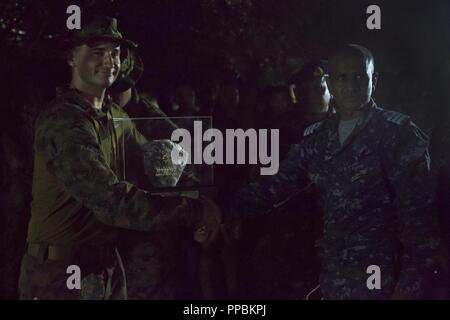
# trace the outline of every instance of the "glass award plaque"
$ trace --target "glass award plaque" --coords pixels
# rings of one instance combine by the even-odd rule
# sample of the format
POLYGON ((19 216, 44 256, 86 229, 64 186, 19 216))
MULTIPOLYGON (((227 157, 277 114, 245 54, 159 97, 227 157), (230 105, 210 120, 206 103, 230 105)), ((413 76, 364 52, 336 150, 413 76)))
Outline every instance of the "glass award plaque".
POLYGON ((204 163, 195 156, 202 153, 202 131, 212 128, 212 117, 153 117, 151 118, 113 118, 116 132, 120 132, 118 136, 119 144, 120 169, 123 179, 136 184, 141 188, 158 193, 193 191, 212 186, 214 182, 213 165, 204 163))

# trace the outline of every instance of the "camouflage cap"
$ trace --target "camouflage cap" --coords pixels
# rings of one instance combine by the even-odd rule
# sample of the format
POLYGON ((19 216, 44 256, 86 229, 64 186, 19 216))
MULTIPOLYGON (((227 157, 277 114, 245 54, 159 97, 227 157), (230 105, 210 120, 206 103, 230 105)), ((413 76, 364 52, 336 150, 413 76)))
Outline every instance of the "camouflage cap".
POLYGON ((118 43, 120 45, 127 48, 136 48, 137 44, 132 41, 123 38, 122 34, 118 31, 117 24, 117 19, 111 17, 105 16, 94 16, 90 17, 87 17, 85 22, 80 30, 75 30, 69 42, 73 45, 80 45, 91 41, 100 40, 107 40, 118 43))

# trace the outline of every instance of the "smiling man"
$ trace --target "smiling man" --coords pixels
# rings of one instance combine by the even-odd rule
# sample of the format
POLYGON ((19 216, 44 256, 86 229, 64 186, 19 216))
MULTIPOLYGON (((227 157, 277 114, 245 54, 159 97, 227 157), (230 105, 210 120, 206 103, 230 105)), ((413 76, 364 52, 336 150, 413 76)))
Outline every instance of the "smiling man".
MULTIPOLYGON (((72 74, 70 85, 59 89, 57 96, 42 112, 36 122, 32 213, 28 228, 27 251, 23 258, 19 285, 20 299, 126 299, 126 291, 123 266, 116 248, 121 229, 148 231, 159 224, 176 222, 194 230, 201 227, 206 238, 212 225, 218 226, 218 219, 210 219, 207 223, 204 218, 217 208, 207 201, 208 210, 202 210, 203 201, 190 200, 179 197, 164 197, 153 195, 124 180, 122 169, 123 151, 118 142, 125 138, 127 143, 139 148, 147 141, 132 124, 115 127, 114 118, 126 118, 127 114, 105 94, 105 90, 113 84, 117 77, 121 66, 120 56, 121 50, 136 46, 133 42, 122 38, 115 19, 106 17, 95 17, 76 33, 70 44, 67 58, 72 74), (81 286, 69 287, 67 268, 72 265, 79 266, 81 286)), ((71 277, 76 283, 76 274, 71 277)))
POLYGON ((298 189, 307 184, 306 175, 317 186, 324 211, 322 238, 319 242, 321 258, 320 287, 324 299, 406 299, 423 297, 424 282, 432 264, 438 240, 438 232, 436 214, 433 205, 434 188, 430 174, 430 163, 428 153, 428 139, 416 125, 405 115, 379 108, 372 99, 377 80, 373 57, 369 50, 359 45, 346 45, 335 52, 330 59, 328 86, 334 98, 334 107, 337 113, 306 128, 302 142, 291 148, 277 175, 262 178, 239 192, 233 201, 233 212, 237 215, 263 214, 298 189), (367 270, 374 265, 378 266, 380 271, 379 278, 381 287, 372 288, 367 270))

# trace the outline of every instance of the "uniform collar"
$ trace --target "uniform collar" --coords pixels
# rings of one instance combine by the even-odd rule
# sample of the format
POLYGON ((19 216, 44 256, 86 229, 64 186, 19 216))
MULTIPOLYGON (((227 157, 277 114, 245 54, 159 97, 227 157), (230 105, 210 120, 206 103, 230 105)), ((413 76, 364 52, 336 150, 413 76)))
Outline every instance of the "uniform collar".
POLYGON ((328 134, 327 142, 328 148, 328 153, 327 158, 332 158, 345 149, 349 145, 353 142, 353 141, 364 129, 370 121, 378 108, 372 98, 369 103, 364 107, 363 106, 363 111, 354 129, 350 135, 342 145, 339 140, 338 126, 340 121, 340 117, 338 113, 331 114, 330 117, 325 120, 324 126, 327 136, 328 134))
MULTIPOLYGON (((373 99, 371 99, 362 109, 362 113, 359 119, 358 124, 365 126, 367 123, 371 118, 373 114, 376 109, 379 109, 373 99)), ((329 115, 328 119, 332 122, 337 122, 337 124, 340 120, 340 114, 336 112, 334 108, 329 109, 334 111, 330 112, 329 115)))
POLYGON ((97 120, 98 120, 106 116, 109 119, 113 118, 110 111, 113 101, 109 95, 105 95, 101 110, 99 109, 93 108, 90 102, 84 98, 80 91, 77 90, 66 85, 66 86, 59 87, 56 89, 57 93, 57 97, 63 99, 72 103, 85 114, 90 116, 97 120))

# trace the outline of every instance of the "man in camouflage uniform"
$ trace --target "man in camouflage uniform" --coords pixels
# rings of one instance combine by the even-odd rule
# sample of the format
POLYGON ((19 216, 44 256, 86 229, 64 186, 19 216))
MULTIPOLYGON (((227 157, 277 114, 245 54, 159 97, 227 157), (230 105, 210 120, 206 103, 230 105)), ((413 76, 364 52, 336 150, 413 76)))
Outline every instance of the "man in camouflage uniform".
POLYGON ((431 265, 437 244, 437 224, 433 202, 433 185, 430 173, 430 163, 428 153, 428 139, 416 125, 405 115, 378 108, 372 98, 376 83, 373 57, 369 50, 359 45, 347 45, 335 53, 330 60, 329 88, 334 97, 337 114, 306 128, 302 142, 292 147, 287 157, 283 162, 277 175, 264 177, 240 191, 233 201, 235 214, 249 215, 267 212, 275 204, 306 184, 307 176, 317 185, 324 210, 323 235, 319 242, 321 257, 320 289, 324 299, 362 299, 417 298, 421 296, 425 279, 431 265), (373 264, 380 268, 381 288, 369 289, 367 268, 373 264))
POLYGON ((207 200, 201 201, 189 200, 179 197, 163 197, 149 193, 122 179, 121 162, 123 149, 118 146, 122 138, 139 149, 146 141, 131 123, 115 127, 114 118, 126 118, 127 114, 105 95, 105 90, 116 80, 120 65, 120 49, 124 47, 135 47, 134 43, 123 38, 117 29, 116 19, 105 17, 95 17, 76 33, 70 45, 68 62, 72 70, 71 87, 61 88, 56 97, 37 119, 35 129, 35 150, 32 213, 28 228, 28 249, 23 258, 19 283, 20 299, 126 299, 124 270, 116 248, 121 229, 147 231, 166 223, 177 223, 190 227, 193 232, 197 226, 206 226, 202 231, 206 237, 218 224, 216 207, 207 200), (65 270, 71 265, 78 265, 81 271, 81 289, 69 289, 66 282, 69 276, 65 270), (203 203, 208 203, 209 210, 201 210, 203 203), (211 220, 205 219, 210 213, 211 220))
POLYGON ((334 109, 330 107, 331 95, 326 80, 328 76, 328 62, 325 60, 312 60, 304 65, 302 68, 291 77, 290 82, 295 86, 294 90, 296 101, 295 106, 297 115, 293 115, 292 120, 297 122, 295 123, 297 130, 300 128, 304 129, 309 125, 322 120, 327 116, 333 113, 334 109))
POLYGON ((283 159, 292 144, 297 143, 302 139, 302 135, 298 133, 303 131, 307 126, 324 119, 335 111, 330 106, 331 95, 326 82, 328 75, 327 61, 323 60, 312 60, 306 64, 289 79, 289 83, 294 86, 295 102, 290 110, 281 114, 272 121, 272 127, 280 127, 280 158, 283 159))

